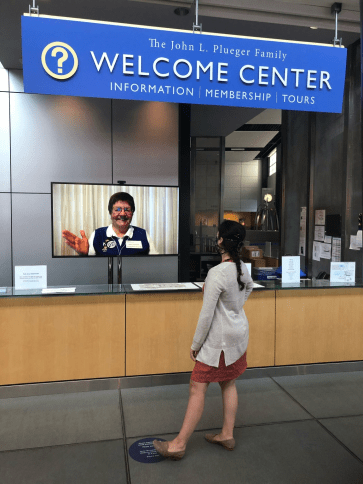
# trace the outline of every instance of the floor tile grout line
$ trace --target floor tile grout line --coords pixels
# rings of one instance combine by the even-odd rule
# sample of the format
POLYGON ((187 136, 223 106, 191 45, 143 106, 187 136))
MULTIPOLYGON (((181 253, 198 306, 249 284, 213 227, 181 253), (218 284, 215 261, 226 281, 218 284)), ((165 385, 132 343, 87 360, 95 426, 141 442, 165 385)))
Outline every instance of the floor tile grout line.
POLYGON ((310 415, 312 419, 316 419, 316 417, 309 412, 298 400, 294 397, 281 385, 272 377, 271 376, 272 381, 295 403, 309 415, 310 415))
POLYGON ((322 428, 338 443, 351 455, 362 464, 363 464, 363 460, 360 458, 351 450, 335 435, 327 428, 317 419, 315 419, 316 421, 319 425, 322 428))
MULTIPOLYGON (((320 422, 318 418, 314 416, 299 402, 282 386, 272 377, 271 376, 272 379, 280 389, 281 389, 296 403, 305 411, 310 415, 315 422, 338 443, 351 455, 361 463, 363 464, 363 461, 342 442, 331 432, 320 422)), ((343 418, 341 417, 336 417, 339 418, 343 418)))
POLYGON ((122 440, 126 440, 123 438, 116 438, 112 439, 94 440, 89 441, 75 442, 59 444, 51 445, 46 445, 35 447, 30 447, 20 448, 14 449, 0 450, 0 454, 14 452, 28 451, 32 451, 48 449, 62 447, 67 447, 83 445, 96 444, 108 442, 116 442, 122 440))
POLYGON ((126 478, 127 484, 131 484, 131 479, 129 463, 128 452, 127 440, 126 433, 126 427, 124 414, 122 402, 121 389, 119 389, 119 405, 121 421, 122 430, 124 445, 124 454, 126 473, 126 478))
POLYGON ((354 417, 352 418, 359 417, 363 417, 363 414, 351 414, 347 415, 334 416, 328 417, 316 417, 316 419, 321 420, 329 420, 334 419, 347 418, 354 417))
MULTIPOLYGON (((241 425, 237 425, 233 428, 238 429, 252 428, 256 427, 269 426, 281 424, 286 424, 312 421, 313 419, 295 419, 297 420, 278 421, 272 422, 268 422, 252 424, 241 425)), ((194 433, 207 432, 217 429, 221 427, 210 427, 212 428, 207 428, 195 430, 194 433)), ((148 437, 144 434, 136 436, 131 436, 125 437, 128 439, 138 439, 148 437)), ((178 431, 173 432, 161 432, 160 435, 173 435, 178 433, 178 431)))

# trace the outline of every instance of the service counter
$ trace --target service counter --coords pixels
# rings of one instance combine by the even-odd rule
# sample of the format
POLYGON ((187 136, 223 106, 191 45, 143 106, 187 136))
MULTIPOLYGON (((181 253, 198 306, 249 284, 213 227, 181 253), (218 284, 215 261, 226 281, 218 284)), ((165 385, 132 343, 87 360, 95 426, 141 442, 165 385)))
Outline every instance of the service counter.
MULTIPOLYGON (((189 357, 189 350, 201 307, 203 295, 199 286, 188 290, 134 291, 131 286, 102 285, 98 286, 77 286, 75 292, 43 295, 40 291, 17 291, 10 287, 0 294, 0 385, 105 378, 187 372, 192 371, 193 363, 189 357)), ((264 288, 255 289, 246 304, 245 309, 250 325, 250 340, 247 353, 249 367, 260 367, 363 360, 363 285, 362 280, 353 285, 333 284, 328 281, 303 281, 297 285, 285 285, 275 282, 258 282, 264 288)))

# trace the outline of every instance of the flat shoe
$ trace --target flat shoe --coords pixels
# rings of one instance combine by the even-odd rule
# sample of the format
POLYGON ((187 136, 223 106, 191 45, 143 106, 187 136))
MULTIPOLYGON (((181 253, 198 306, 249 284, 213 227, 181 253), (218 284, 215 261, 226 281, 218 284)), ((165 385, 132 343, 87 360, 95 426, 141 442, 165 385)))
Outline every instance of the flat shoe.
POLYGON ((153 443, 154 448, 156 449, 158 453, 167 458, 169 458, 172 460, 180 460, 184 457, 185 451, 172 452, 168 451, 168 442, 166 441, 160 441, 154 440, 153 443))
POLYGON ((219 435, 217 434, 207 434, 206 433, 205 438, 208 442, 220 445, 226 449, 226 450, 233 451, 235 446, 235 439, 231 439, 219 441, 215 439, 216 435, 219 435))

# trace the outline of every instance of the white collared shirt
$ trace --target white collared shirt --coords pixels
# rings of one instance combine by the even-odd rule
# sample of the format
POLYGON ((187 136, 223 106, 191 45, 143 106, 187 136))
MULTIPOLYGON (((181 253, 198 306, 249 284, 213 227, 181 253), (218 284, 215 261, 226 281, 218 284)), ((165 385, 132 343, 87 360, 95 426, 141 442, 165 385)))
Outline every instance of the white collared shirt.
MULTIPOLYGON (((111 224, 107 227, 106 234, 107 237, 117 237, 120 245, 121 246, 123 239, 126 235, 129 239, 132 239, 134 230, 134 227, 130 225, 130 226, 128 230, 125 235, 121 237, 116 234, 111 224)), ((91 235, 89 239, 89 250, 88 255, 91 256, 95 256, 96 254, 93 244, 95 234, 95 230, 91 235)), ((146 235, 150 248, 149 255, 158 255, 158 253, 155 247, 153 242, 150 238, 149 234, 146 231, 146 235)))

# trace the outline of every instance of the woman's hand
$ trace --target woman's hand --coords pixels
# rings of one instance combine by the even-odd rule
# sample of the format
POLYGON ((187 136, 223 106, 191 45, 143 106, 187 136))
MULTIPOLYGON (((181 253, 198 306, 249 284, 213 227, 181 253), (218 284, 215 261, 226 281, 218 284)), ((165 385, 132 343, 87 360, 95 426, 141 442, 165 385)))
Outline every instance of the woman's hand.
POLYGON ((77 237, 76 235, 72 233, 67 230, 63 230, 62 233, 62 237, 65 239, 65 243, 77 252, 78 254, 83 255, 88 255, 89 247, 88 239, 87 238, 84 231, 80 230, 81 238, 77 237))
POLYGON ((199 350, 197 351, 190 349, 190 357, 195 363, 196 359, 197 354, 198 356, 199 350))

